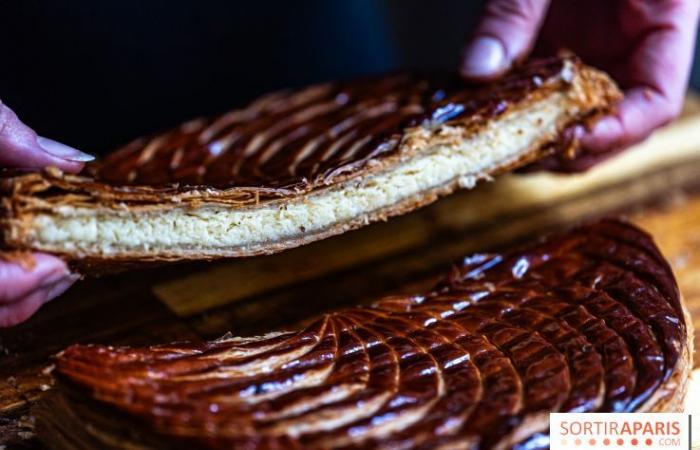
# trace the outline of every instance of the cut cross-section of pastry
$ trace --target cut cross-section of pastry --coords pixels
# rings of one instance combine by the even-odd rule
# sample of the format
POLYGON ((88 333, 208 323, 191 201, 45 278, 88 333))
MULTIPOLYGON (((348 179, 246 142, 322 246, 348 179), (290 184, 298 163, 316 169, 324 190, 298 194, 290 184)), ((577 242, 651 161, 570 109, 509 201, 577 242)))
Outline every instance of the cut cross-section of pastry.
POLYGON ((589 122, 610 111, 621 93, 607 76, 569 55, 530 62, 492 85, 468 85, 454 76, 421 76, 402 74, 351 82, 320 85, 297 91, 268 95, 243 108, 213 119, 195 120, 169 132, 136 141, 88 167, 78 176, 52 171, 26 174, 6 173, 2 181, 2 225, 4 248, 52 252, 73 260, 178 260, 266 254, 294 247, 413 210, 459 188, 470 188, 478 181, 519 167, 558 148, 573 145, 571 127, 589 122))
POLYGON ((550 412, 681 412, 692 361, 692 327, 669 266, 646 234, 627 223, 606 219, 509 253, 468 257, 436 288, 421 295, 384 298, 369 307, 348 308, 324 315, 299 332, 273 333, 257 338, 224 338, 209 343, 140 348, 74 345, 56 357, 57 388, 36 410, 38 436, 53 448, 175 448, 330 449, 465 448, 474 449, 547 448, 550 412))

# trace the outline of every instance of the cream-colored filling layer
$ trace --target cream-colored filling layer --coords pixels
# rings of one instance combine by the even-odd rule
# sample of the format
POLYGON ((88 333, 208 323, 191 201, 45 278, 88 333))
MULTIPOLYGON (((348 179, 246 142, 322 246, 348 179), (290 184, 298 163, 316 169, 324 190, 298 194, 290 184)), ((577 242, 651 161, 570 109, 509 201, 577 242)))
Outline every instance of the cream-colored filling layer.
MULTIPOLYGON (((159 211, 96 211, 83 208, 65 207, 50 214, 37 215, 34 222, 35 240, 45 248, 56 251, 77 251, 86 254, 117 255, 123 252, 142 251, 158 254, 219 252, 269 243, 315 233, 337 224, 364 217, 373 212, 391 206, 420 193, 458 179, 463 187, 472 187, 481 173, 516 158, 534 146, 542 144, 543 137, 552 136, 563 122, 577 113, 575 104, 563 93, 554 93, 522 110, 511 112, 492 122, 483 130, 466 140, 458 138, 461 130, 444 127, 446 133, 454 134, 455 145, 427 147, 420 154, 379 174, 348 182, 281 205, 267 205, 243 210, 217 205, 182 207, 159 211)), ((426 132, 417 128, 418 133, 426 132)))

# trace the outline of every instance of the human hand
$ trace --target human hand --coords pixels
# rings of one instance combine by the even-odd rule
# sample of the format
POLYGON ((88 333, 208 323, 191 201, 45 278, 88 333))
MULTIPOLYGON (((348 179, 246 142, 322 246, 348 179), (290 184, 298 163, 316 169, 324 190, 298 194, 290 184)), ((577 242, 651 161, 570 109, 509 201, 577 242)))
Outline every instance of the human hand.
MULTIPOLYGON (((22 322, 31 316, 40 306, 64 292, 79 277, 71 273, 63 261, 53 256, 44 254, 33 254, 33 263, 30 268, 11 261, 0 261, 0 328, 12 326, 22 322)), ((55 166, 67 172, 78 172, 83 166, 84 162, 91 160, 93 157, 58 142, 38 136, 33 130, 22 123, 11 109, 0 102, 0 166, 4 168, 37 169, 49 166, 55 166)))
POLYGON ((681 110, 692 62, 700 3, 696 0, 662 0, 654 1, 622 0, 554 1, 542 0, 491 0, 486 3, 484 12, 464 53, 461 69, 462 75, 471 80, 487 80, 495 78, 507 71, 513 64, 527 57, 533 49, 537 55, 555 54, 559 49, 570 49, 588 63, 607 71, 623 88, 626 96, 618 105, 615 113, 600 120, 589 130, 577 129, 583 151, 574 159, 550 158, 537 165, 542 168, 564 171, 582 171, 644 139, 655 129, 677 117, 681 110))

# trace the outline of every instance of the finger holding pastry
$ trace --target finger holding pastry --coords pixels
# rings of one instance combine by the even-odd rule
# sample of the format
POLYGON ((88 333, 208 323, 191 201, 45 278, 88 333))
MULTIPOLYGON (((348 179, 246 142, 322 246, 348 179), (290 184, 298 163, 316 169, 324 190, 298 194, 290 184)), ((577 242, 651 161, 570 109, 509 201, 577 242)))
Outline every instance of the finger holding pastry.
POLYGON ((583 129, 580 135, 581 152, 573 159, 557 155, 535 164, 535 168, 567 172, 584 171, 648 137, 655 130, 677 117, 680 112, 691 68, 700 3, 693 1, 638 2, 634 1, 609 2, 601 0, 586 2, 503 0, 492 0, 486 3, 483 14, 465 51, 461 68, 462 75, 471 80, 492 79, 533 51, 537 55, 552 54, 564 49, 574 51, 585 61, 608 72, 623 89, 625 94, 614 112, 588 129, 583 129))
POLYGON ((26 320, 32 315, 44 304, 60 295, 72 285, 77 279, 78 275, 72 274, 65 263, 60 259, 50 255, 37 253, 29 256, 30 261, 23 263, 10 260, 0 262, 0 328, 16 325, 26 320))
MULTIPOLYGON (((36 253, 29 256, 32 260, 30 264, 21 264, 11 259, 0 261, 0 328, 16 325, 28 319, 45 303, 60 295, 77 279, 77 275, 71 274, 65 262, 58 258, 47 254, 36 253)), ((53 166, 72 174, 81 170, 85 162, 90 161, 93 157, 69 146, 50 139, 38 136, 36 132, 22 122, 11 109, 0 101, 0 167, 22 170, 37 169, 53 166)))

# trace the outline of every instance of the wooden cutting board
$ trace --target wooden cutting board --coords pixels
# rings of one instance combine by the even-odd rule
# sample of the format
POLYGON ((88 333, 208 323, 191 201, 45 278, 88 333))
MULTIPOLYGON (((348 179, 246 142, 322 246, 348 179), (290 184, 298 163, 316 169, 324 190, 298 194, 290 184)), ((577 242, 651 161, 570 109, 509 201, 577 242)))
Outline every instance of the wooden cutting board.
POLYGON ((370 300, 389 293, 420 291, 429 287, 453 260, 471 252, 502 248, 536 235, 601 215, 622 214, 652 233, 672 265, 696 325, 700 328, 700 99, 690 95, 682 118, 639 146, 585 174, 573 176, 543 174, 506 176, 468 192, 457 193, 415 213, 278 255, 212 263, 191 263, 82 281, 60 298, 45 306, 33 319, 17 327, 0 331, 0 447, 37 448, 28 407, 51 386, 45 371, 50 355, 77 341, 137 345, 176 340, 195 340, 213 338, 227 331, 243 335, 293 325, 326 310, 370 300))

